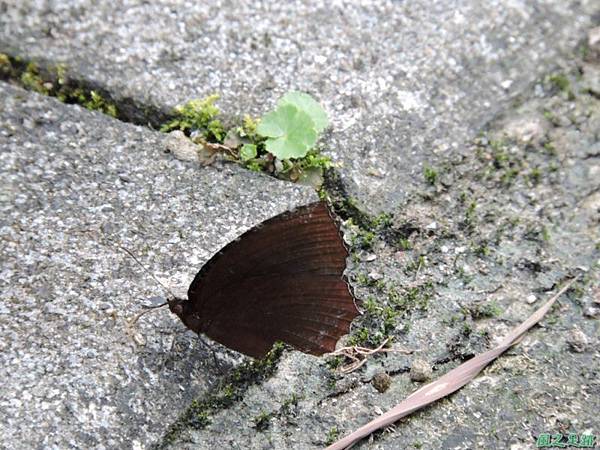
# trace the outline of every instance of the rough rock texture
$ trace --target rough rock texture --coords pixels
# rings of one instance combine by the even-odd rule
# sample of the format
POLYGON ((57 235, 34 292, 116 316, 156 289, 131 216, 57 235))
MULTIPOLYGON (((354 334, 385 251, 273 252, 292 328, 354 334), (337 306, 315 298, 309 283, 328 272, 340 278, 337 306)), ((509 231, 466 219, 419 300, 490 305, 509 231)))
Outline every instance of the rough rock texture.
POLYGON ((578 2, 513 0, 509 1, 448 0, 342 2, 221 1, 199 2, 167 1, 156 2, 134 1, 117 2, 84 0, 52 3, 28 0, 4 3, 0 17, 0 51, 65 63, 71 73, 107 88, 116 98, 130 98, 140 105, 153 105, 165 110, 190 99, 215 92, 221 94, 221 106, 230 118, 243 113, 263 114, 285 92, 293 88, 312 93, 325 105, 332 118, 332 131, 326 142, 328 154, 345 166, 340 170, 352 193, 370 211, 383 211, 404 203, 412 178, 422 173, 423 163, 464 144, 519 91, 561 61, 556 57, 573 48, 591 22, 592 14, 600 12, 597 0, 583 0, 578 2))
POLYGON ((152 297, 167 295, 117 245, 123 246, 133 252, 154 275, 183 295, 196 272, 214 252, 247 228, 290 207, 316 199, 314 192, 231 166, 202 168, 197 164, 181 162, 164 152, 166 136, 0 83, 0 185, 0 250, 2 257, 0 284, 0 441, 5 448, 142 448, 155 441, 177 417, 181 408, 206 389, 220 373, 211 356, 191 333, 180 334, 185 327, 165 310, 143 317, 129 332, 125 323, 152 297))
POLYGON ((361 443, 357 448, 458 448, 533 448, 540 433, 599 434, 600 384, 596 375, 600 368, 600 321, 586 312, 595 307, 600 286, 600 208, 598 196, 600 189, 600 100, 587 86, 597 81, 595 69, 600 61, 571 61, 570 71, 546 77, 523 94, 518 104, 497 119, 485 134, 432 168, 436 177, 413 179, 413 192, 406 208, 395 210, 388 229, 366 246, 364 234, 347 225, 347 239, 354 244, 348 271, 365 315, 355 321, 351 339, 366 346, 375 346, 385 337, 394 336, 396 347, 414 349, 413 355, 394 353, 373 357, 357 372, 343 376, 331 367, 349 362, 330 358, 325 361, 294 353, 286 355, 274 377, 248 391, 235 406, 211 415, 209 425, 190 426, 177 437, 163 441, 164 448, 317 448, 354 429, 395 405, 423 384, 410 380, 410 368, 418 358, 433 366, 433 377, 438 377, 468 358, 487 349, 541 305, 565 279, 578 273, 582 277, 541 324, 461 391, 361 443), (389 390, 379 394, 371 380, 382 370, 393 376, 389 390), (533 140, 531 129, 542 134, 533 140))
MULTIPOLYGON (((600 66, 596 37, 585 32, 598 22, 598 1, 436 1, 409 2, 118 2, 0 2, 0 52, 65 64, 74 76, 105 88, 114 99, 165 110, 191 98, 218 91, 227 122, 242 113, 262 114, 288 89, 308 90, 328 108, 333 127, 323 141, 347 190, 345 201, 373 213, 366 225, 347 222, 343 228, 352 251, 347 272, 364 313, 342 344, 376 345, 393 336, 392 348, 415 350, 372 356, 360 370, 344 376, 337 371, 344 358, 319 358, 286 351, 274 375, 242 391, 221 383, 209 353, 187 334, 175 338, 175 353, 168 352, 178 323, 164 312, 143 318, 133 339, 125 334, 124 319, 138 310, 135 305, 160 291, 129 257, 102 243, 107 234, 134 251, 151 271, 182 291, 203 261, 244 227, 315 195, 226 165, 203 169, 162 153, 166 137, 3 86, 9 98, 2 105, 2 191, 2 302, 0 306, 2 365, 2 440, 12 447, 51 446, 114 447, 211 448, 319 448, 372 419, 422 385, 410 380, 410 370, 417 358, 432 367, 434 379, 492 344, 542 303, 565 278, 579 273, 582 278, 543 322, 463 390, 359 444, 358 448, 532 448, 540 432, 600 434, 599 280, 600 204, 600 66), (382 371, 391 376, 390 388, 381 394, 371 380, 382 371), (198 406, 206 398, 228 398, 227 407, 217 401, 203 411, 198 406), (48 331, 31 324, 42 315, 48 331)), ((235 355, 219 349, 217 358, 235 365, 235 355)))

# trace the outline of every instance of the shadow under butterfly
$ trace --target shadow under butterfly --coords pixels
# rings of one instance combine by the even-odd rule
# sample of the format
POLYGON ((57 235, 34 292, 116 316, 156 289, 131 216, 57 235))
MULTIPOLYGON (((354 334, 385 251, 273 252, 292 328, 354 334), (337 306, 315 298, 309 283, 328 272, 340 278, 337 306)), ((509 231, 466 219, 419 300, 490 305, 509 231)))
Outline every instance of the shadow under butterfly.
POLYGON ((303 352, 318 355, 333 351, 339 338, 348 333, 351 322, 359 313, 344 275, 348 253, 335 222, 325 202, 316 202, 276 216, 251 229, 224 247, 205 264, 189 286, 188 299, 173 298, 168 300, 169 309, 179 317, 187 327, 197 333, 201 333, 234 350, 256 358, 263 358, 276 341, 282 341, 303 352))

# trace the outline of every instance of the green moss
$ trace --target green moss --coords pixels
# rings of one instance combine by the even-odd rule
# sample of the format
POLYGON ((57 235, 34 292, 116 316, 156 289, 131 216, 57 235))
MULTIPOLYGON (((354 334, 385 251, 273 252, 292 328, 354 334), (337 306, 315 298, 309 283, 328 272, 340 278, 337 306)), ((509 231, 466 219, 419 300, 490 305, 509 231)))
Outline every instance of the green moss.
POLYGON ((113 117, 117 117, 118 112, 115 104, 110 101, 108 95, 103 95, 97 90, 87 88, 85 83, 69 79, 67 67, 61 63, 55 66, 43 66, 33 61, 24 61, 19 58, 14 58, 0 53, 0 71, 4 78, 8 78, 18 83, 24 88, 41 94, 55 97, 62 102, 72 104, 78 104, 88 109, 100 111, 113 117))
POLYGON ((570 89, 570 82, 568 78, 563 74, 558 74, 558 73, 549 76, 548 81, 554 86, 561 91, 566 92, 570 89))
POLYGON ((215 101, 220 97, 216 94, 212 94, 202 99, 193 99, 184 104, 177 106, 174 110, 174 118, 167 122, 161 127, 161 131, 166 132, 174 130, 180 130, 188 134, 195 131, 199 131, 209 142, 222 142, 226 134, 222 124, 216 117, 220 111, 215 105, 215 101))
POLYGON ((473 332, 473 328, 471 324, 467 323, 464 323, 461 328, 461 333, 465 336, 469 336, 473 332))
POLYGON ((10 59, 7 54, 1 53, 0 54, 0 79, 8 79, 12 77, 13 71, 14 70, 10 59))
POLYGON ((502 175, 500 179, 501 181, 504 185, 508 185, 512 184, 517 177, 519 173, 519 170, 515 168, 510 168, 505 171, 502 175))
POLYGON ((545 242, 549 242, 550 240, 550 233, 546 226, 542 226, 541 228, 540 235, 543 241, 545 242))
POLYGON ((279 416, 289 416, 293 414, 297 407, 299 401, 302 397, 294 393, 284 401, 279 411, 279 416))
POLYGON ((391 226, 393 221, 393 217, 391 214, 387 213, 384 212, 375 217, 371 222, 371 226, 375 228, 379 228, 391 226))
POLYGON ((37 64, 30 62, 26 67, 25 71, 20 75, 20 80, 24 88, 46 95, 49 94, 52 88, 52 83, 45 81, 41 75, 37 64))
POLYGON ((102 97, 97 91, 91 90, 88 96, 84 94, 80 93, 77 94, 79 102, 86 108, 90 110, 95 110, 100 111, 114 118, 118 117, 117 116, 117 110, 115 105, 109 102, 102 97))
POLYGON ((427 309, 433 292, 433 284, 429 283, 399 291, 395 288, 384 283, 376 288, 382 293, 379 300, 372 296, 367 297, 363 304, 364 312, 348 340, 349 345, 363 346, 372 348, 393 337, 396 332, 405 333, 409 331, 409 324, 405 324, 404 329, 400 327, 400 320, 406 317, 413 312, 418 310, 422 311, 427 309))
POLYGON ((477 304, 469 309, 469 313, 473 319, 489 318, 493 317, 497 317, 501 315, 502 311, 501 307, 494 301, 481 304, 477 304))
POLYGON ((211 415, 220 410, 228 408, 241 399, 249 387, 271 376, 274 372, 285 348, 283 343, 277 342, 263 360, 254 360, 243 364, 239 366, 219 384, 217 388, 203 398, 194 401, 175 423, 170 427, 157 448, 166 449, 177 437, 182 431, 188 428, 202 429, 209 425, 211 420, 211 415))
POLYGON ((404 291, 404 293, 396 297, 392 298, 392 302, 396 309, 405 312, 417 310, 426 310, 433 295, 433 285, 430 281, 421 285, 408 288, 404 291))
POLYGON ((365 346, 370 342, 372 338, 370 330, 366 327, 362 327, 355 331, 351 335, 348 339, 348 345, 353 346, 357 345, 360 346, 365 346))
POLYGON ((364 250, 368 250, 372 249, 374 241, 376 236, 374 232, 358 228, 356 234, 352 237, 351 241, 351 245, 356 248, 364 250))
POLYGON ((364 300, 363 307, 368 314, 375 315, 379 312, 381 308, 378 304, 374 297, 369 296, 365 301, 364 300))

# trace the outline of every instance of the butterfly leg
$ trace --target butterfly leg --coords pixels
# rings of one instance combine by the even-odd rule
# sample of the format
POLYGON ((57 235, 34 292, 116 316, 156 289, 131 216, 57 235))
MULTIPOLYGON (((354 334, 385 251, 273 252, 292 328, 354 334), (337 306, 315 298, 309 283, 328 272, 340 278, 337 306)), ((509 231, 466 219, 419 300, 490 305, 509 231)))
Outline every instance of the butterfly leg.
POLYGON ((174 357, 178 354, 177 348, 177 341, 179 336, 188 331, 187 329, 183 328, 183 329, 179 328, 174 330, 169 351, 165 353, 164 359, 162 363, 162 367, 164 367, 171 361, 175 359, 174 357))
POLYGON ((228 370, 227 364, 220 361, 217 357, 216 352, 212 346, 206 341, 203 335, 199 332, 198 337, 200 342, 207 350, 211 352, 213 359, 215 367, 222 375, 229 371, 228 370))

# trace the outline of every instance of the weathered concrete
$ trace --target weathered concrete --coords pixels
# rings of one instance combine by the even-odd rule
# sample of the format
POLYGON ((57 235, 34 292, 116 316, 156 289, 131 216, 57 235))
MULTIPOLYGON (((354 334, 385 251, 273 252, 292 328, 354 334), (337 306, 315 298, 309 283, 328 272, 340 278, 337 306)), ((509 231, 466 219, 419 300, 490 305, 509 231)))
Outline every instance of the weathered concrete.
MULTIPOLYGON (((600 369, 600 208, 600 152, 600 99, 588 89, 598 81, 599 62, 572 61, 567 73, 524 92, 521 106, 507 110, 483 137, 435 166, 437 180, 428 187, 422 180, 413 181, 415 192, 406 208, 396 212, 392 226, 408 235, 406 243, 376 241, 369 251, 353 249, 348 271, 365 314, 353 323, 353 333, 366 328, 370 342, 380 340, 382 334, 394 337, 396 345, 415 349, 415 355, 390 354, 371 358, 360 371, 340 377, 324 360, 291 353, 280 364, 276 376, 248 391, 242 400, 229 409, 216 412, 203 429, 190 425, 174 440, 164 441, 170 449, 215 448, 320 448, 336 436, 346 434, 400 402, 423 383, 410 381, 409 369, 419 359, 434 367, 433 377, 438 377, 472 356, 487 349, 528 316, 568 277, 579 273, 583 280, 565 295, 555 309, 517 345, 458 393, 408 418, 356 447, 386 449, 411 448, 435 449, 508 448, 534 448, 539 433, 599 434, 600 384, 596 375, 600 369), (391 375, 391 389, 381 394, 373 385, 373 376, 383 371, 391 375), (393 314, 391 328, 386 328, 384 311, 393 314)), ((353 227, 347 227, 347 236, 352 240, 353 227)))
POLYGON ((46 1, 8 1, 0 15, 0 50, 66 64, 77 76, 105 87, 118 98, 129 97, 141 105, 154 105, 162 109, 215 92, 221 94, 221 107, 230 118, 244 113, 262 114, 273 105, 281 94, 293 88, 313 93, 326 107, 332 119, 332 130, 326 141, 327 153, 343 166, 340 171, 352 194, 370 211, 391 210, 407 201, 412 179, 421 175, 424 163, 461 146, 528 84, 563 61, 561 55, 572 50, 600 8, 596 0, 584 0, 574 4, 561 1, 485 1, 480 0, 397 2, 386 1, 348 2, 212 1, 208 2, 99 2, 87 0, 49 5, 46 1))
POLYGON ((166 136, 0 83, 0 183, 2 187, 0 202, 0 244, 2 259, 0 282, 0 438, 2 448, 142 448, 158 439, 185 406, 220 376, 211 356, 191 333, 179 334, 185 327, 165 310, 143 317, 129 333, 125 323, 152 297, 166 295, 117 245, 127 247, 157 276, 182 295, 195 274, 210 255, 247 228, 283 210, 316 199, 311 189, 291 185, 229 165, 203 168, 196 163, 182 162, 165 152, 166 136))
MULTIPOLYGON (((528 315, 569 273, 585 275, 541 326, 464 390, 376 436, 369 448, 531 448, 540 431, 600 434, 598 288, 599 63, 573 60, 575 45, 596 20, 597 2, 462 1, 440 2, 317 3, 255 2, 98 3, 89 1, 48 6, 46 2, 12 2, 0 7, 0 51, 65 64, 77 77, 105 87, 112 95, 165 110, 191 98, 218 91, 228 121, 245 111, 260 115, 290 88, 309 91, 327 106, 333 125, 324 142, 351 194, 365 210, 393 213, 392 229, 405 235, 406 242, 378 239, 365 251, 354 247, 348 272, 363 308, 370 297, 370 310, 354 324, 353 335, 362 327, 373 342, 385 334, 419 353, 373 357, 358 373, 340 377, 323 360, 291 351, 284 356, 274 377, 249 389, 231 408, 211 410, 204 421, 179 422, 179 432, 157 442, 169 448, 313 448, 368 421, 421 386, 407 374, 417 358, 430 364, 436 377, 483 349, 528 315), (568 71, 571 88, 561 90, 562 81, 529 84, 557 68, 568 71), (370 382, 382 370, 392 375, 391 389, 380 394, 370 382), (488 135, 473 143, 488 120, 503 111, 488 135), (430 187, 422 176, 424 162, 438 174, 430 187), (394 313, 391 329, 385 330, 383 311, 394 313)), ((140 333, 147 341, 141 349, 123 334, 123 314, 133 314, 132 300, 154 296, 158 291, 127 257, 99 245, 99 229, 115 235, 170 284, 183 289, 208 255, 256 220, 284 208, 291 188, 228 166, 205 169, 179 162, 148 147, 147 138, 161 149, 163 138, 142 129, 127 126, 23 93, 27 106, 18 105, 11 90, 11 127, 5 176, 19 190, 7 193, 8 219, 22 228, 6 225, 6 294, 21 309, 2 309, 4 355, 33 355, 43 366, 27 360, 18 363, 38 377, 49 371, 48 383, 61 386, 50 400, 34 401, 43 396, 15 376, 2 394, 13 406, 2 410, 14 431, 2 430, 17 446, 36 431, 21 418, 32 415, 49 437, 88 446, 119 446, 124 435, 139 447, 155 441, 193 396, 218 377, 213 366, 199 365, 195 341, 177 337, 178 356, 167 355, 175 321, 163 312, 141 320, 140 333), (49 315, 52 338, 92 352, 89 363, 102 367, 87 377, 63 364, 80 364, 60 348, 52 353, 26 319, 49 315), (60 238, 48 233, 40 245, 37 228, 50 227, 49 207, 77 219, 60 225, 60 238), (24 210, 24 185, 43 201, 37 214, 24 210), (51 369, 72 375, 70 384, 59 385, 51 369), (120 430, 117 413, 131 410, 126 427, 120 430), (93 237, 67 241, 76 229, 93 237), (108 178, 125 196, 116 198, 108 178), (78 163, 68 167, 63 151, 78 163), (61 195, 64 183, 77 189, 61 195), (29 160, 42 167, 22 169, 29 160), (67 317, 73 304, 84 305, 67 317), (58 185, 61 201, 53 200, 58 185)), ((345 224, 349 243, 356 230, 345 224)))

